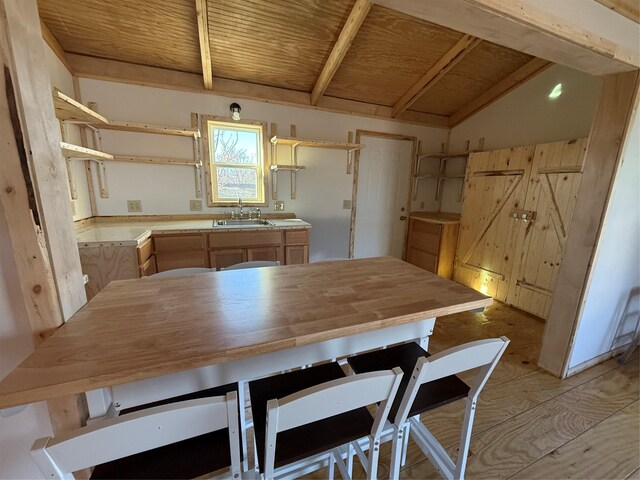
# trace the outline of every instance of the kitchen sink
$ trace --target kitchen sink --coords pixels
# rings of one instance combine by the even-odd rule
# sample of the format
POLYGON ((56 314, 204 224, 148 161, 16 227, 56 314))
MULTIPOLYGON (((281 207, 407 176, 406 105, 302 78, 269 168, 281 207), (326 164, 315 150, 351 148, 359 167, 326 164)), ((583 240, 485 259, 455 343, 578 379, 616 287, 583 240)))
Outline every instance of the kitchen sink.
POLYGON ((243 220, 213 220, 213 227, 220 226, 230 227, 251 226, 258 226, 273 225, 273 223, 268 220, 254 219, 247 219, 243 220))

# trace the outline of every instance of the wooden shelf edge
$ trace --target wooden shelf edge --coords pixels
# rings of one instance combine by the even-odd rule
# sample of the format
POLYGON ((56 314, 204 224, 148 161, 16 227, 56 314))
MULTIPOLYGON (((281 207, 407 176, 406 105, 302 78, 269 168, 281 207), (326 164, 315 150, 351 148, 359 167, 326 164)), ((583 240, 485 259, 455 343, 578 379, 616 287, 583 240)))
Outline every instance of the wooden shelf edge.
POLYGON ((56 88, 53 91, 53 100, 55 109, 56 117, 61 120, 94 125, 103 127, 109 124, 107 118, 101 115, 66 95, 56 88))
POLYGON ((93 159, 102 161, 107 160, 113 160, 113 156, 107 153, 95 150, 88 148, 65 142, 60 142, 61 147, 63 155, 67 158, 93 159))
POLYGON ((111 130, 163 135, 193 137, 200 137, 200 130, 197 128, 187 128, 141 123, 114 121, 112 121, 107 124, 97 125, 93 125, 97 128, 111 130))
POLYGON ((111 161, 127 163, 156 164, 183 166, 201 167, 203 164, 188 159, 184 159, 164 157, 135 156, 134 156, 114 155, 111 161))
POLYGON ((467 157, 472 153, 476 153, 480 151, 472 151, 453 153, 449 154, 449 153, 419 154, 418 157, 420 159, 432 158, 437 159, 463 158, 467 157))
POLYGON ((280 170, 295 171, 302 170, 306 168, 305 166, 293 165, 271 165, 270 169, 272 170, 270 171, 276 172, 280 170))
POLYGON ((350 143, 335 142, 315 140, 309 140, 291 137, 283 137, 273 136, 270 141, 274 145, 286 145, 302 147, 323 148, 337 149, 342 150, 353 151, 361 149, 363 145, 362 144, 350 143))

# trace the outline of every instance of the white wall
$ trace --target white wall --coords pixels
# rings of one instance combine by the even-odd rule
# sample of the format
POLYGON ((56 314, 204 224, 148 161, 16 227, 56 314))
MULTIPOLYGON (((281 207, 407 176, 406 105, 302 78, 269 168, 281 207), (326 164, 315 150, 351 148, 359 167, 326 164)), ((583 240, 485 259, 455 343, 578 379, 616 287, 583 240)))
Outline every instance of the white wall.
POLYGON ((640 152, 640 115, 636 115, 632 128, 625 145, 621 164, 615 178, 611 197, 606 212, 603 226, 583 303, 570 359, 569 369, 629 342, 630 337, 629 333, 634 331, 640 314, 640 152))
MULTIPOLYGON (((586 137, 588 136, 595 111, 601 83, 600 79, 560 65, 554 65, 451 130, 450 151, 464 151, 467 139, 470 143, 470 149, 477 149, 480 138, 484 137, 484 150, 491 150, 586 137), (558 83, 562 83, 562 95, 554 100, 548 98, 548 94, 558 83)), ((444 188, 442 211, 460 212, 462 205, 457 201, 461 180, 447 180, 444 188)), ((452 173, 462 172, 463 161, 453 160, 447 170, 452 173)))
MULTIPOLYGON (((4 377, 20 363, 33 349, 30 325, 22 299, 5 217, 0 204, 0 378, 4 377)), ((26 410, 6 418, 0 414, 0 478, 6 479, 31 478, 41 478, 41 474, 31 460, 28 452, 35 439, 52 434, 47 407, 43 402, 28 406, 26 410)))
MULTIPOLYGON (((78 160, 73 160, 72 163, 73 172, 76 180, 77 192, 77 200, 72 201, 75 211, 73 217, 73 221, 85 218, 91 217, 91 211, 88 188, 84 166, 84 161, 78 160)), ((66 95, 75 98, 72 77, 64 65, 47 45, 45 45, 46 59, 52 86, 57 88, 66 95)), ((68 142, 80 145, 81 143, 79 129, 73 125, 67 125, 68 142)))
MULTIPOLYGON (((346 153, 341 151, 303 148, 299 150, 298 162, 307 169, 297 174, 297 199, 290 200, 289 173, 279 173, 278 198, 285 201, 285 211, 292 212, 313 225, 311 237, 311 258, 346 257, 348 253, 350 210, 343 209, 343 200, 351 200, 352 175, 346 175, 346 153)), ((83 102, 97 101, 100 113, 113 120, 123 120, 190 127, 191 112, 228 117, 229 106, 235 99, 213 95, 185 92, 86 79, 80 79, 83 102)), ((142 200, 143 214, 189 214, 189 200, 195 199, 194 176, 193 168, 185 167, 112 163, 107 164, 109 198, 96 200, 98 215, 127 215, 127 199, 142 200)), ((243 118, 277 123, 279 134, 288 136, 290 124, 296 124, 298 137, 323 140, 346 141, 348 131, 363 129, 417 136, 423 142, 423 148, 438 151, 448 135, 446 130, 394 122, 246 100, 236 100, 241 104, 243 118)), ((187 159, 192 158, 192 141, 188 138, 122 132, 102 131, 103 149, 109 153, 137 155, 170 156, 187 159)), ((415 208, 420 208, 422 198, 427 199, 423 209, 438 209, 427 186, 421 186, 415 208)), ((203 198, 204 213, 221 212, 230 208, 208 208, 203 198)), ((263 211, 273 212, 272 200, 263 211)), ((289 163, 286 154, 282 162, 289 163)))

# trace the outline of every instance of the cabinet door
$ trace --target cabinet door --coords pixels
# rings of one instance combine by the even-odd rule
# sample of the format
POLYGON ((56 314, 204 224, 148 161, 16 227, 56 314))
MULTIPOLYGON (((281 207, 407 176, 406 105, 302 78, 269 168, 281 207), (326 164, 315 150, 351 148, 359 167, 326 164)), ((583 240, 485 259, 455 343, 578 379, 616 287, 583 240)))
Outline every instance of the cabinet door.
POLYGON ((143 277, 152 275, 158 272, 157 271, 155 256, 151 255, 140 267, 140 276, 143 277))
POLYGON ((528 189, 523 209, 535 212, 535 219, 525 223, 521 221, 517 222, 518 240, 522 253, 518 254, 515 262, 509 290, 508 303, 546 319, 549 314, 557 277, 563 256, 565 242, 574 211, 582 177, 582 173, 588 139, 570 140, 572 141, 537 145, 535 150, 528 189))
POLYGON ((235 264, 248 261, 247 258, 247 249, 220 249, 218 250, 213 250, 209 252, 211 267, 217 270, 228 267, 235 264))
POLYGON ((204 268, 208 267, 204 251, 186 251, 184 252, 156 252, 156 263, 158 272, 159 272, 181 268, 192 268, 197 267, 204 268))
POLYGON ((407 245, 407 262, 413 264, 433 273, 437 273, 439 252, 440 248, 440 238, 442 226, 438 224, 426 222, 412 218, 410 222, 407 245))
POLYGON ((261 247, 259 248, 247 248, 247 261, 278 261, 284 263, 282 256, 282 247, 261 247))
POLYGON ((286 246, 285 249, 286 265, 303 264, 308 263, 309 259, 309 249, 308 245, 300 245, 298 246, 286 246))
POLYGON ((465 183, 459 240, 453 279, 502 301, 506 301, 517 247, 516 240, 519 225, 511 216, 514 208, 523 208, 534 150, 532 146, 470 154, 465 183))

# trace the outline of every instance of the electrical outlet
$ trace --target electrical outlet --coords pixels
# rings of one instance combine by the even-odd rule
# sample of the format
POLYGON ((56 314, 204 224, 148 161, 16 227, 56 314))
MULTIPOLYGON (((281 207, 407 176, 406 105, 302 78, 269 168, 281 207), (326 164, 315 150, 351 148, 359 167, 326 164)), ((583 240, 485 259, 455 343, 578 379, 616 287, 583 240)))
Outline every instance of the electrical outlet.
POLYGON ((274 210, 277 211, 284 211, 284 201, 275 201, 274 204, 274 210))
POLYGON ((128 212, 142 212, 142 207, 141 200, 128 200, 127 203, 128 212))
POLYGON ((191 200, 190 203, 190 211, 202 211, 202 201, 200 200, 191 200))
POLYGON ((350 200, 343 200, 343 206, 342 208, 347 210, 352 208, 352 201, 350 200))

